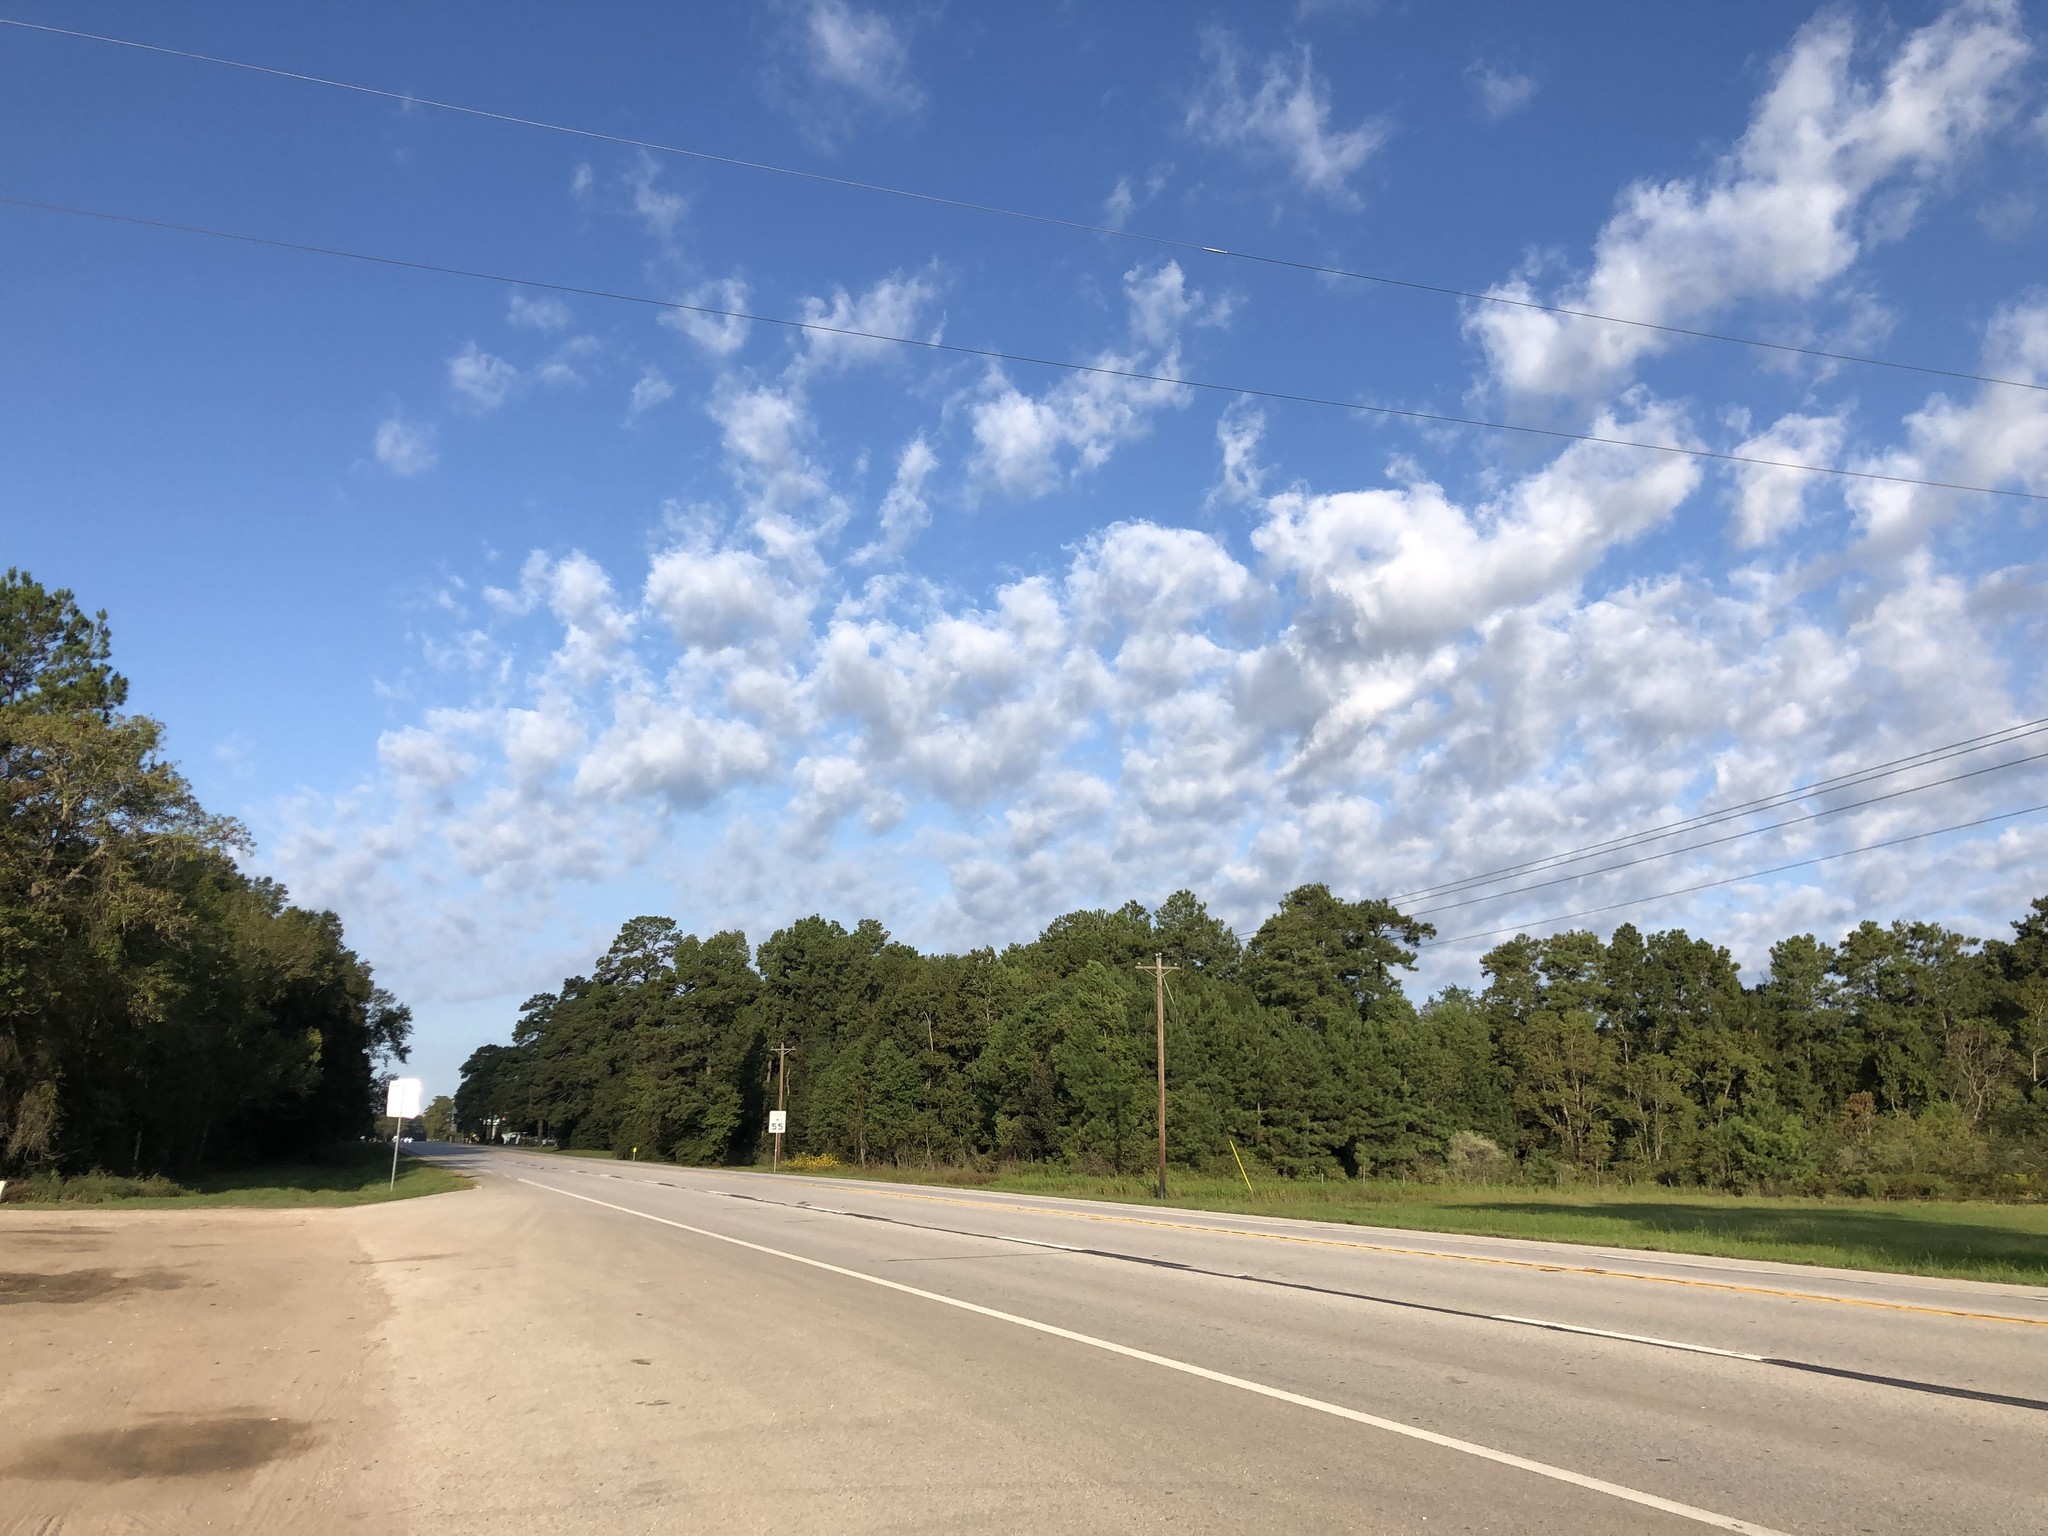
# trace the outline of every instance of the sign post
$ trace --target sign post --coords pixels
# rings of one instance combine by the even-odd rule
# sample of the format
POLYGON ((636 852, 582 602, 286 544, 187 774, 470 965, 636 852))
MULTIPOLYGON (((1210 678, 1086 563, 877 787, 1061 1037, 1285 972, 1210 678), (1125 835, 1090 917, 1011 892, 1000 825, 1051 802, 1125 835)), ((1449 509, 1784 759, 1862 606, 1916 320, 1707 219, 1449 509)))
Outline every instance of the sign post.
POLYGON ((776 1057, 777 1107, 769 1113, 769 1124, 773 1143, 771 1171, 779 1171, 780 1152, 783 1138, 787 1128, 786 1097, 787 1057, 793 1049, 785 1043, 773 1048, 776 1057))
POLYGON ((389 1187, 395 1190, 395 1178, 400 1138, 404 1121, 420 1116, 423 1085, 421 1080, 416 1078, 394 1078, 387 1085, 386 1114, 394 1119, 391 1172, 389 1187))

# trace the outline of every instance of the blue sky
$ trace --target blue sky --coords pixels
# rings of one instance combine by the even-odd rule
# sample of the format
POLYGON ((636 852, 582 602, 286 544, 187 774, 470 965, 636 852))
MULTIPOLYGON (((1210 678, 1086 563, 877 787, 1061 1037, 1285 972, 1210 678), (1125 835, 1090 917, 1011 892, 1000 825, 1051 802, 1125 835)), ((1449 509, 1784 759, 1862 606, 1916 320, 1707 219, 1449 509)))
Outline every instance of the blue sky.
MULTIPOLYGON (((637 911, 752 935, 814 909, 943 948, 1024 938, 1058 911, 1193 888, 1246 931, 1295 883, 1401 892, 2048 714, 2039 503, 1755 470, 989 362, 0 207, 0 555, 110 611, 122 665, 206 800, 250 824, 259 867, 344 917, 353 941, 420 1016, 418 1061, 433 1085, 637 911)), ((1705 329, 2048 383, 2048 110, 2041 11, 2014 4, 1409 5, 979 7, 798 0, 760 7, 14 5, 11 16, 566 125, 1206 244, 1705 329)), ((47 33, 0 27, 4 195, 536 279, 1228 384, 2048 493, 2048 393, 1679 340, 893 198, 47 33)), ((2048 885, 2048 818, 2033 817, 1609 915, 1711 934, 1754 969, 1782 933, 1925 915, 1991 934, 2048 885)), ((1441 915, 1447 936, 1578 909, 2048 800, 2048 775, 2025 768, 1660 864, 1441 915)), ((1429 950, 1420 986, 1474 979, 1478 942, 1429 950)))

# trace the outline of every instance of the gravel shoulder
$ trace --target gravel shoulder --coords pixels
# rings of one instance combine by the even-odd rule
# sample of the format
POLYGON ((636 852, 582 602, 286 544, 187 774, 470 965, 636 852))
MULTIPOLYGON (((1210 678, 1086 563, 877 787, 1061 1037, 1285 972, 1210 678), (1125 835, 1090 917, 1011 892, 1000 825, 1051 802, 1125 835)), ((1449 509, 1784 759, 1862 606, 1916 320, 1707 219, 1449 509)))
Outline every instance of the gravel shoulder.
POLYGON ((359 1212, 314 1210, 111 1211, 30 1209, 0 1212, 0 1532, 231 1530, 321 1532, 359 1529, 379 1518, 380 1461, 387 1452, 391 1374, 377 1337, 391 1304, 359 1237, 359 1212))

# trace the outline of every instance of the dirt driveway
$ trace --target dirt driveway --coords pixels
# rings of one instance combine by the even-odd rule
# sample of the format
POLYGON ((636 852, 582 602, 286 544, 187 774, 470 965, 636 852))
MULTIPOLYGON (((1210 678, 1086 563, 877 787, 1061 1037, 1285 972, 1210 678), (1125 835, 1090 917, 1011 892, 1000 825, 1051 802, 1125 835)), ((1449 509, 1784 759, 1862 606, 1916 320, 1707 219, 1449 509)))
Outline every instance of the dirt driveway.
POLYGON ((393 1364, 375 1340, 390 1304, 358 1235, 367 1212, 343 1210, 62 1211, 0 1211, 0 1533, 244 1531, 311 1533, 383 1526, 384 1419, 391 1402, 393 1364))

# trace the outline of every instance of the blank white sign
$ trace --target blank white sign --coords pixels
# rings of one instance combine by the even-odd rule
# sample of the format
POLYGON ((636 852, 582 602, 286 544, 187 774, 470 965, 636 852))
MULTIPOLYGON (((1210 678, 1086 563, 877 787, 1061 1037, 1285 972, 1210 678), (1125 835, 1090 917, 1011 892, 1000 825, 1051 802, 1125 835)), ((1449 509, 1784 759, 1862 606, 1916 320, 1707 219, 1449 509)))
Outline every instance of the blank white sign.
POLYGON ((388 1084, 386 1115, 400 1119, 418 1118, 421 1114, 421 1104, 423 1087, 422 1080, 415 1078, 395 1078, 388 1084))
POLYGON ((782 1110, 769 1111, 769 1134, 780 1135, 787 1131, 787 1112, 782 1110))

